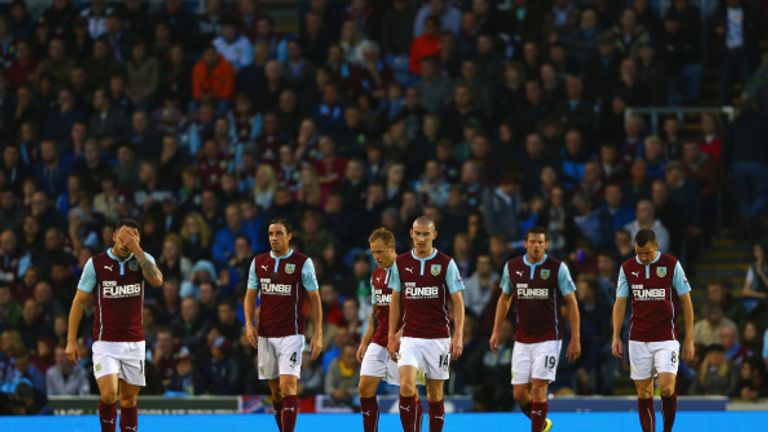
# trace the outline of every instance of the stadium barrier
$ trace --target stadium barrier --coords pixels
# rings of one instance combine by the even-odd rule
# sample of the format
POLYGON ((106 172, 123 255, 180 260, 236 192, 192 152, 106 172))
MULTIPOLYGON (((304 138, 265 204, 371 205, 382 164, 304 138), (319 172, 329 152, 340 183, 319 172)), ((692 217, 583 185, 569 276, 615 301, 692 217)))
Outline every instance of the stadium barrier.
MULTIPOLYGON (((267 396, 258 395, 250 396, 211 396, 175 397, 153 396, 140 396, 140 409, 143 414, 221 414, 244 413, 272 413, 271 399, 267 396)), ((637 400, 635 396, 557 396, 550 399, 550 411, 561 412, 623 412, 636 410, 637 400)), ((681 396, 678 400, 678 409, 682 411, 768 411, 768 399, 758 403, 732 402, 725 396, 681 396)), ((50 396, 48 407, 54 415, 74 415, 95 414, 98 403, 98 396, 50 396)), ((327 395, 301 397, 300 410, 304 413, 351 413, 355 410, 348 405, 336 403, 327 395)), ((445 396, 446 413, 472 412, 473 404, 471 396, 445 396)), ((398 395, 380 395, 379 400, 381 412, 398 413, 398 395)))

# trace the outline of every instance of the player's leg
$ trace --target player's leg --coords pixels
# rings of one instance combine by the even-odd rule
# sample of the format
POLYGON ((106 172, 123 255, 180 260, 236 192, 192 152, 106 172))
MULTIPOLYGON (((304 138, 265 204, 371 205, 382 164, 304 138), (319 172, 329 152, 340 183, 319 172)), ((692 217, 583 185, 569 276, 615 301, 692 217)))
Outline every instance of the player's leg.
POLYGON ((416 386, 418 369, 423 368, 424 359, 419 344, 424 340, 408 337, 402 337, 401 340, 400 350, 398 354, 398 369, 400 380, 400 396, 399 405, 401 422, 404 432, 414 432, 419 430, 420 421, 418 395, 416 386))
POLYGON ((427 379, 426 382, 427 398, 429 406, 429 432, 442 432, 445 420, 444 401, 444 396, 443 392, 444 388, 444 380, 427 379))
POLYGON ((655 413, 653 399, 653 380, 652 373, 654 365, 654 360, 652 352, 650 351, 648 343, 629 340, 629 352, 631 375, 631 379, 634 381, 638 396, 638 413, 642 430, 644 432, 651 432, 655 431, 655 413))
POLYGON ((664 432, 671 432, 676 418, 677 397, 676 392, 676 375, 679 365, 679 354, 680 344, 676 341, 668 341, 664 342, 657 342, 650 344, 653 350, 654 356, 654 365, 658 373, 662 404, 662 414, 664 426, 664 432))
POLYGON ((279 431, 282 431, 282 421, 283 397, 282 393, 280 389, 280 382, 279 378, 275 378, 268 381, 273 403, 274 414, 276 423, 279 431))
MULTIPOLYGON (((97 385, 99 389, 100 397, 98 410, 100 419, 101 429, 102 432, 115 432, 116 428, 118 387, 118 375, 116 370, 115 372, 97 377, 97 385)), ((104 363, 95 363, 101 365, 100 369, 104 367, 104 363)))
POLYGON ((512 378, 511 383, 513 387, 513 397, 523 413, 530 419, 531 402, 530 391, 530 383, 532 372, 532 347, 530 344, 518 343, 514 343, 511 365, 511 372, 512 378))
POLYGON ((429 428, 430 432, 441 432, 443 428, 445 420, 445 416, 443 392, 443 382, 449 379, 450 351, 450 338, 443 338, 441 339, 433 339, 425 341, 423 349, 424 356, 427 397, 429 409, 429 428))
POLYGON ((531 368, 531 428, 532 432, 550 431, 552 425, 551 420, 547 419, 548 407, 547 392, 548 384, 556 379, 556 373, 562 345, 562 341, 556 340, 552 340, 531 344, 532 352, 531 359, 532 363, 531 368))
POLYGON ((368 346, 361 364, 360 377, 358 388, 360 399, 361 414, 364 428, 364 432, 374 432, 378 431, 379 409, 378 402, 376 396, 376 391, 382 379, 388 375, 388 364, 392 362, 386 349, 375 343, 368 344, 368 346))
POLYGON ((302 361, 302 353, 304 348, 305 340, 303 335, 296 335, 279 338, 275 338, 275 350, 277 354, 279 374, 279 382, 280 392, 283 397, 283 404, 281 420, 282 428, 282 432, 293 432, 295 427, 299 408, 297 393, 302 361))
POLYGON ((279 382, 280 391, 283 396, 283 404, 281 420, 282 422, 282 432, 293 432, 295 427, 299 406, 297 394, 298 378, 294 375, 280 375, 279 382))
POLYGON ((139 391, 140 393, 141 386, 128 383, 121 378, 120 383, 119 401, 120 403, 120 428, 121 432, 136 432, 138 428, 138 409, 137 405, 139 391))
POLYGON ((280 390, 279 371, 277 358, 274 345, 270 338, 259 336, 257 341, 258 349, 258 369, 259 379, 267 381, 271 393, 275 419, 278 431, 282 431, 282 420, 283 396, 280 390))

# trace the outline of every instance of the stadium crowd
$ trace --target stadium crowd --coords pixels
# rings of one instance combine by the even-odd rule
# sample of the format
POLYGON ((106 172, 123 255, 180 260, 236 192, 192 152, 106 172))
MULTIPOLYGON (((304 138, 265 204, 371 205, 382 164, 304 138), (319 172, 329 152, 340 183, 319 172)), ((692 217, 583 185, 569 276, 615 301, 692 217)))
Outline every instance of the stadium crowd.
MULTIPOLYGON (((550 232, 549 254, 566 260, 577 282, 584 356, 576 363, 561 362, 555 392, 611 395, 629 366, 611 358, 609 325, 619 263, 633 255, 632 237, 640 228, 653 228, 663 249, 692 262, 707 245, 725 205, 736 210, 728 221, 760 234, 768 204, 768 133, 766 115, 768 59, 760 64, 765 2, 728 0, 704 14, 690 0, 673 0, 662 15, 653 1, 407 0, 297 1, 297 33, 279 34, 269 13, 255 0, 207 0, 201 13, 182 0, 113 2, 56 0, 38 12, 19 0, 3 4, 0 28, 0 404, 3 412, 37 412, 48 395, 96 393, 89 353, 94 310, 87 311, 81 329, 81 364, 68 364, 64 352, 67 314, 83 264, 95 253, 109 247, 116 218, 135 217, 142 223, 142 248, 155 256, 166 281, 160 290, 145 286, 144 324, 148 345, 146 394, 269 394, 265 384, 257 380, 254 349, 244 342, 242 300, 252 255, 267 250, 265 226, 274 217, 286 218, 297 228, 296 247, 314 259, 325 313, 325 354, 315 363, 305 354, 300 393, 325 393, 340 403, 354 403, 360 366, 354 356, 370 310, 368 232, 382 225, 397 234, 398 252, 409 248, 408 229, 413 218, 424 213, 438 222, 438 247, 454 257, 466 282, 464 356, 453 363, 447 394, 471 394, 478 410, 508 410, 513 404, 509 382, 514 318, 503 326, 502 348, 492 353, 487 345, 503 262, 520 253, 524 230, 539 224, 550 232), (740 115, 728 125, 715 113, 702 113, 693 127, 675 115, 664 119, 656 132, 645 118, 624 115, 627 107, 697 105, 712 59, 718 59, 720 103, 740 105, 740 115)), ((753 400, 767 395, 768 263, 758 242, 744 288, 718 283, 698 287, 695 339, 700 351, 694 364, 681 365, 679 394, 721 394, 753 400)))

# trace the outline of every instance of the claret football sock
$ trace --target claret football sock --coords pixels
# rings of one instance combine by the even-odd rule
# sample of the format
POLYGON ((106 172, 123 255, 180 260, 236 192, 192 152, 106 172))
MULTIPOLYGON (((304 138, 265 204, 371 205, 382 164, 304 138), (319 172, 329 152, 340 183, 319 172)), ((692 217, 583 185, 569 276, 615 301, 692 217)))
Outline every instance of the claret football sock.
POLYGON ((531 428, 531 432, 540 432, 543 430, 546 423, 546 419, 548 406, 548 404, 545 400, 545 402, 532 402, 530 406, 531 428))
POLYGON ((134 407, 121 407, 120 414, 120 432, 137 432, 138 428, 138 420, 137 416, 138 412, 138 409, 135 405, 134 407))
POLYGON ((294 395, 290 396, 285 396, 283 400, 282 417, 282 427, 281 432, 293 432, 295 427, 298 411, 299 410, 298 397, 294 395))
POLYGON ((402 426, 404 432, 416 432, 418 428, 417 425, 418 421, 417 417, 418 413, 416 396, 405 396, 401 395, 399 403, 400 417, 402 426))
POLYGON ((98 409, 101 427, 101 432, 115 432, 116 428, 117 407, 116 403, 110 404, 106 404, 100 401, 98 409))
POLYGON ((273 400, 273 406, 275 419, 278 429, 278 431, 282 432, 282 413, 283 403, 284 402, 280 401, 273 400))
POLYGON ((663 428, 664 432, 671 432, 674 424, 676 415, 677 400, 677 396, 678 395, 674 394, 670 396, 662 396, 662 406, 663 424, 663 428))
POLYGON ((378 432, 378 428, 379 408, 376 396, 372 396, 374 397, 360 398, 361 406, 361 413, 363 417, 364 432, 378 432))
POLYGON ((444 411, 444 401, 442 400, 435 402, 429 402, 429 432, 442 432, 444 423, 445 412, 444 411))
POLYGON ((643 432, 655 432, 655 418, 654 403, 653 398, 638 398, 638 410, 641 426, 643 432))

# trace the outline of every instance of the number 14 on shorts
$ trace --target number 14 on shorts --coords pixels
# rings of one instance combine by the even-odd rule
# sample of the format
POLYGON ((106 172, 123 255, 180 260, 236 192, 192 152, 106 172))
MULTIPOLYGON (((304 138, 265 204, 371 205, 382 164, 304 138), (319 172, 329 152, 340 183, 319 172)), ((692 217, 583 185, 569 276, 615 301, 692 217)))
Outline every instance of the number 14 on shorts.
POLYGON ((448 354, 443 354, 439 356, 439 363, 438 368, 443 369, 447 370, 449 366, 450 360, 450 353, 446 353, 448 354))

